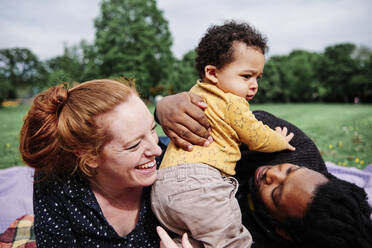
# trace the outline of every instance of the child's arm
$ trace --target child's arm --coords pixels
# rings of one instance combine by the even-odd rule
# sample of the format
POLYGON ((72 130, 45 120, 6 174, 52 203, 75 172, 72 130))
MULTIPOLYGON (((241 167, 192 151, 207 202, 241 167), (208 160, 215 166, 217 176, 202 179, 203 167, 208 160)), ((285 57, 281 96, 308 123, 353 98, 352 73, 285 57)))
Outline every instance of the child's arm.
POLYGON ((287 128, 283 129, 279 128, 278 131, 274 131, 266 125, 256 119, 252 112, 249 109, 249 104, 242 98, 235 98, 230 103, 227 111, 230 124, 235 131, 238 135, 241 142, 246 144, 250 150, 258 151, 263 152, 274 152, 283 150, 287 149, 294 150, 294 147, 289 144, 289 141, 293 138, 293 134, 287 135, 287 128))

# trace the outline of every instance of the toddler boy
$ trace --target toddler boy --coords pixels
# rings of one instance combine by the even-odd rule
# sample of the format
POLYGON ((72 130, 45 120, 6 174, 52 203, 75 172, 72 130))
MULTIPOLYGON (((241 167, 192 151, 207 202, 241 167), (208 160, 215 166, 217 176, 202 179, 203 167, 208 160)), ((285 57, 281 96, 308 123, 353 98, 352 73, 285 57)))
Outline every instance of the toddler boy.
POLYGON ((205 113, 212 127, 211 135, 215 141, 206 147, 196 146, 189 152, 177 147, 170 141, 159 170, 157 180, 152 187, 152 208, 161 223, 168 229, 179 234, 186 232, 192 237, 194 247, 201 244, 205 247, 250 247, 252 243, 252 237, 246 228, 242 225, 240 208, 235 196, 239 184, 234 177, 236 163, 241 157, 239 146, 243 142, 252 150, 263 152, 274 152, 286 149, 295 150, 289 143, 293 136, 282 133, 280 127, 276 132, 257 120, 249 109, 248 101, 252 100, 258 89, 258 81, 262 76, 265 60, 264 54, 267 49, 266 39, 250 25, 243 23, 237 23, 232 21, 220 26, 211 26, 200 42, 197 48, 196 67, 201 79, 190 91, 202 97, 208 105, 205 113))

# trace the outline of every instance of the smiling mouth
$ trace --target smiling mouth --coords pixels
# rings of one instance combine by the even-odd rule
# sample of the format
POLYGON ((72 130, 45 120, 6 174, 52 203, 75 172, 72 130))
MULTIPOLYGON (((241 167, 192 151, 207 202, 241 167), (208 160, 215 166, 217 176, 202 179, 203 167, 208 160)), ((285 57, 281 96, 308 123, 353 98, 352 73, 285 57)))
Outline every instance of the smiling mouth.
POLYGON ((141 165, 135 167, 138 169, 148 169, 153 167, 157 164, 156 163, 155 161, 152 161, 148 163, 141 165))

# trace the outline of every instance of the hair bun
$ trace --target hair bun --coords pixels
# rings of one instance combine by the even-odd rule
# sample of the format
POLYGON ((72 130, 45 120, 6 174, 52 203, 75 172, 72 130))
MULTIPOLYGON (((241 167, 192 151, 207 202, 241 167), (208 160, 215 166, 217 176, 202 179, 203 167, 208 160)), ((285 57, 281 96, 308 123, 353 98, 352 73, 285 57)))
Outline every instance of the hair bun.
POLYGON ((50 92, 49 96, 50 104, 51 102, 54 106, 54 110, 52 111, 58 115, 66 102, 68 98, 68 89, 63 86, 56 86, 52 88, 52 92, 50 92))
POLYGON ((56 159, 61 152, 58 143, 58 115, 68 98, 68 89, 62 86, 54 86, 40 93, 36 96, 30 109, 26 115, 20 135, 20 149, 22 157, 25 163, 34 168, 42 168, 47 169, 50 167, 51 161, 56 159))

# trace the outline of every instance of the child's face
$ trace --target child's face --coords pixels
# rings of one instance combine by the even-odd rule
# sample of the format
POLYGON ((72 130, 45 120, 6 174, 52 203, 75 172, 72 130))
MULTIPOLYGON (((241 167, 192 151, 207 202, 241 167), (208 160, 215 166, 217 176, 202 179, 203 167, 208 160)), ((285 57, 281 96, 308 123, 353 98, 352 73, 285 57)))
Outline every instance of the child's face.
POLYGON ((250 47, 243 43, 235 43, 234 46, 233 56, 234 60, 230 63, 219 69, 216 69, 215 76, 217 80, 216 85, 225 92, 231 93, 244 98, 248 101, 252 99, 256 95, 258 88, 258 81, 262 75, 265 62, 265 58, 262 52, 258 49, 254 47, 250 47))

